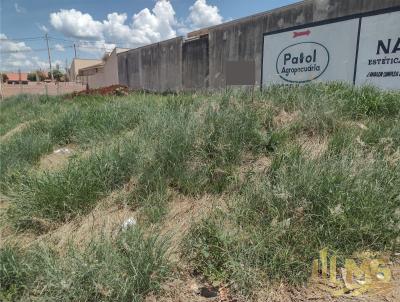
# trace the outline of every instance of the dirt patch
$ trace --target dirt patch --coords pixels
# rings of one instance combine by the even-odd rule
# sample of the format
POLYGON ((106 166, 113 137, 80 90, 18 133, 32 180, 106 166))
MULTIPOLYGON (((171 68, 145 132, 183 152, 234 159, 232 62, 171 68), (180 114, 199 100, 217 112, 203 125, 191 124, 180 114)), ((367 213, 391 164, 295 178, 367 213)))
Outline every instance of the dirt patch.
POLYGON ((161 234, 166 235, 171 237, 171 257, 174 261, 179 259, 179 246, 182 239, 185 236, 191 225, 199 221, 213 211, 225 208, 226 204, 223 196, 219 196, 219 197, 207 194, 199 198, 185 196, 176 194, 172 199, 169 205, 168 213, 161 227, 161 234))
POLYGON ((175 278, 165 282, 162 286, 160 295, 150 295, 146 297, 145 302, 221 302, 241 302, 245 300, 239 300, 231 295, 229 288, 221 286, 219 287, 214 287, 210 284, 199 278, 194 277, 185 273, 181 273, 175 278))
POLYGON ((346 127, 354 128, 362 130, 368 130, 368 127, 363 123, 359 121, 344 121, 343 124, 346 127))
POLYGON ((67 164, 68 160, 71 156, 75 154, 75 151, 77 147, 73 145, 68 145, 61 148, 55 150, 51 153, 44 156, 40 159, 38 169, 41 171, 50 171, 57 170, 61 168, 67 164))
POLYGON ((266 172, 270 167, 272 163, 272 158, 267 156, 263 156, 256 158, 254 156, 250 155, 245 155, 242 160, 242 162, 238 170, 238 178, 239 184, 242 184, 248 175, 253 174, 261 174, 266 172))
POLYGON ((125 222, 129 219, 135 219, 136 214, 132 209, 125 205, 121 204, 114 204, 119 193, 113 193, 108 197, 100 202, 98 206, 89 214, 78 218, 70 222, 63 225, 54 231, 44 236, 44 239, 52 243, 61 251, 69 242, 80 248, 85 247, 91 240, 103 236, 106 238, 113 238, 120 232, 125 222))
POLYGON ((161 235, 170 237, 171 246, 169 251, 170 259, 177 266, 175 274, 175 278, 170 279, 162 285, 162 289, 160 295, 150 295, 146 298, 146 302, 160 301, 165 302, 202 302, 209 301, 228 302, 239 301, 232 298, 228 288, 220 287, 216 288, 199 276, 195 277, 189 273, 190 270, 185 263, 181 261, 180 256, 181 252, 180 245, 183 238, 187 233, 190 227, 213 212, 219 210, 226 210, 226 197, 207 194, 201 197, 189 197, 174 193, 174 195, 169 205, 169 211, 163 223, 160 227, 161 235))
POLYGON ((286 110, 281 110, 273 119, 273 121, 274 125, 278 127, 278 128, 283 127, 296 121, 299 120, 300 116, 300 111, 288 112, 284 111, 286 110))
POLYGON ((25 122, 18 125, 14 128, 10 130, 2 136, 0 138, 0 142, 3 142, 11 137, 17 133, 27 128, 30 123, 31 122, 25 122))
POLYGON ((73 98, 77 96, 88 95, 110 95, 121 96, 128 95, 129 90, 128 87, 121 85, 111 85, 111 86, 99 88, 100 89, 88 89, 76 92, 73 93, 65 96, 65 98, 69 99, 73 98))
MULTIPOLYGON (((48 233, 39 235, 29 232, 18 233, 10 225, 4 224, 0 229, 1 243, 17 244, 23 248, 28 248, 34 243, 44 242, 53 246, 62 253, 66 246, 70 243, 79 248, 83 248, 92 240, 103 236, 107 238, 115 237, 122 229, 125 222, 129 219, 135 220, 136 213, 130 208, 121 202, 117 202, 121 195, 126 193, 127 188, 114 192, 99 202, 97 207, 90 213, 84 216, 77 217, 71 221, 59 226, 52 224, 48 233)), ((44 224, 49 222, 43 221, 44 224)))
POLYGON ((328 142, 327 138, 320 137, 316 136, 303 136, 299 138, 298 138, 297 142, 301 147, 304 154, 304 155, 310 159, 316 159, 322 156, 328 149, 328 142))
POLYGON ((24 246, 28 246, 28 245, 33 242, 38 238, 35 234, 28 232, 23 233, 19 233, 7 222, 7 218, 6 213, 10 206, 10 202, 8 198, 0 193, 0 248, 7 244, 24 246))

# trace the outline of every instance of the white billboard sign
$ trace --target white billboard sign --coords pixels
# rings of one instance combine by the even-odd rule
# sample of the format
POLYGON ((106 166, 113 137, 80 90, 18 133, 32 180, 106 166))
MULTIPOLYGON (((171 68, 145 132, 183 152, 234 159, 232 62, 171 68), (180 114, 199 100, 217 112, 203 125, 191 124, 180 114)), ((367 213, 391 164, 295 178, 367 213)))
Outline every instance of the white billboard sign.
POLYGON ((267 86, 275 84, 299 84, 313 82, 339 81, 357 84, 371 84, 383 88, 400 89, 400 10, 391 9, 393 11, 372 15, 357 16, 312 24, 308 27, 299 27, 271 33, 264 34, 262 74, 262 85, 267 86))
POLYGON ((353 83, 355 60, 355 51, 357 43, 358 26, 359 21, 355 19, 345 21, 285 32, 264 36, 263 85, 277 84, 304 83, 314 81, 341 80, 353 83))
POLYGON ((361 21, 360 39, 359 46, 356 79, 356 85, 371 84, 382 88, 391 89, 400 89, 400 11, 385 14, 367 17, 363 17, 361 21))

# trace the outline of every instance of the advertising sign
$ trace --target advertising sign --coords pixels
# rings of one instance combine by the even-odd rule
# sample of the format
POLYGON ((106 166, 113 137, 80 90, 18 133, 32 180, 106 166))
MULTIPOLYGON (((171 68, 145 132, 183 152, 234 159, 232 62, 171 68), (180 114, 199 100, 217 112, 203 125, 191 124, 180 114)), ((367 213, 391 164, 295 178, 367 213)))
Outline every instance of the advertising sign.
POLYGON ((372 85, 385 89, 400 89, 400 11, 398 7, 389 10, 379 11, 311 24, 307 27, 300 27, 264 34, 262 75, 262 85, 267 86, 275 84, 298 84, 322 81, 338 81, 352 83, 358 85, 372 85))
POLYGON ((356 85, 371 84, 382 88, 393 89, 400 89, 400 11, 374 16, 363 17, 361 21, 360 39, 359 46, 356 79, 356 85))
POLYGON ((355 51, 357 44, 358 27, 359 23, 358 19, 350 20, 296 30, 287 31, 280 33, 264 36, 264 43, 263 76, 263 85, 280 84, 297 84, 315 81, 339 80, 353 83, 356 56, 355 51))

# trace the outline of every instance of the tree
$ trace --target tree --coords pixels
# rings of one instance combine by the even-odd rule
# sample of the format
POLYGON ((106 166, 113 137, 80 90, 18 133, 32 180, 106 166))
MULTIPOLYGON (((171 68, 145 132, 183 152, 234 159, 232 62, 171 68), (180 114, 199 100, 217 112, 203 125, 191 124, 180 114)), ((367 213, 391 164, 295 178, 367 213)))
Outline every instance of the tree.
MULTIPOLYGON (((57 81, 62 81, 64 78, 64 74, 59 70, 56 69, 52 71, 53 75, 53 78, 57 81)), ((50 79, 51 77, 51 73, 49 71, 48 75, 50 79)))
POLYGON ((38 70, 33 72, 28 73, 28 75, 27 77, 29 81, 43 81, 47 78, 45 73, 42 71, 38 70))
POLYGON ((29 74, 28 72, 27 79, 30 81, 37 81, 36 74, 36 72, 30 72, 29 74))
POLYGON ((7 74, 2 73, 1 75, 1 79, 3 83, 7 82, 8 78, 7 74))
POLYGON ((37 76, 38 74, 39 80, 39 81, 43 81, 47 78, 45 73, 42 71, 36 71, 37 76))

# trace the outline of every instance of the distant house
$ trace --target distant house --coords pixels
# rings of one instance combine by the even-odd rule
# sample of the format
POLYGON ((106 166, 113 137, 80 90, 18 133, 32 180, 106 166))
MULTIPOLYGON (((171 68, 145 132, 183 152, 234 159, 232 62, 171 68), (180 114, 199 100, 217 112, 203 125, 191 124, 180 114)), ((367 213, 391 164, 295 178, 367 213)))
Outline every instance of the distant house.
POLYGON ((106 53, 103 57, 101 63, 86 67, 80 69, 78 75, 82 80, 83 83, 88 84, 90 89, 95 89, 119 84, 118 71, 118 61, 117 54, 130 50, 123 48, 116 48, 110 53, 106 53))
POLYGON ((100 60, 92 59, 78 59, 74 58, 68 71, 68 73, 69 81, 74 82, 84 82, 82 78, 79 75, 79 70, 83 68, 89 67, 95 65, 100 64, 104 61, 100 60))
POLYGON ((103 87, 105 77, 104 73, 104 69, 105 63, 103 62, 98 64, 80 69, 78 75, 81 80, 82 83, 87 84, 90 89, 94 89, 96 88, 103 87))
POLYGON ((6 74, 8 79, 7 82, 9 84, 28 84, 28 73, 14 73, 10 72, 8 73, 4 73, 6 74))

